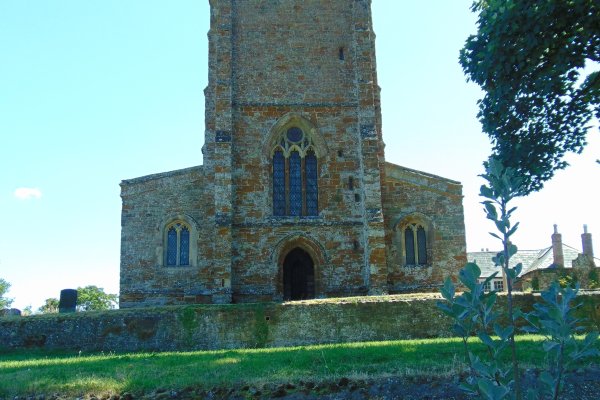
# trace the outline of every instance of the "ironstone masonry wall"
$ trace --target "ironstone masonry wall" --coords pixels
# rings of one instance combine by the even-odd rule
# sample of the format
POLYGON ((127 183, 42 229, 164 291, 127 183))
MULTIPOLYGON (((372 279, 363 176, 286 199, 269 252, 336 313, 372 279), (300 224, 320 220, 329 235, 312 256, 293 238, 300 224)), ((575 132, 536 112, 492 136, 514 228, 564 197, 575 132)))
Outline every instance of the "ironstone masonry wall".
POLYGON ((389 291, 393 293, 398 292, 430 291, 437 290, 446 276, 455 276, 457 270, 467 263, 464 218, 462 203, 462 188, 461 183, 422 172, 386 163, 386 180, 383 190, 383 205, 385 218, 389 291), (402 232, 406 224, 417 220, 428 227, 428 264, 424 266, 407 266, 403 260, 403 241, 402 232))
POLYGON ((420 291, 439 285, 446 275, 454 275, 465 261, 464 230, 460 183, 385 163, 375 57, 375 39, 368 0, 211 0, 209 43, 209 81, 206 89, 204 166, 122 181, 123 204, 120 308, 171 304, 248 302, 283 300, 283 258, 296 247, 306 251, 314 263, 316 297, 371 294, 393 291, 420 291), (271 153, 281 133, 295 125, 313 137, 318 163, 318 217, 273 217, 271 153), (399 218, 413 215, 430 224, 429 265, 405 269, 399 257, 402 241, 396 236, 399 218), (164 225, 174 218, 185 219, 192 227, 192 266, 167 268, 164 264, 164 225))
MULTIPOLYGON (((400 339, 448 337, 452 335, 450 320, 435 307, 436 299, 393 297, 386 299, 369 297, 344 299, 335 303, 314 301, 281 304, 263 303, 232 305, 201 305, 119 310, 110 311, 0 318, 0 351, 22 348, 58 349, 96 351, 153 351, 294 346, 327 343, 400 339)), ((596 329, 600 328, 600 292, 579 296, 584 306, 577 310, 578 316, 586 319, 588 328, 596 329)), ((524 311, 530 311, 535 295, 516 295, 516 304, 524 311)), ((499 296, 499 303, 504 305, 504 297, 499 296)))
POLYGON ((296 246, 306 249, 315 261, 316 296, 323 297, 386 291, 386 266, 381 205, 381 179, 383 163, 383 148, 381 140, 379 97, 374 64, 374 36, 371 25, 369 1, 278 0, 271 1, 213 1, 213 9, 219 11, 219 19, 230 10, 232 37, 231 43, 232 159, 233 208, 232 227, 232 293, 235 302, 280 299, 282 292, 282 257, 296 246), (314 218, 273 218, 271 170, 272 151, 280 135, 289 126, 299 126, 314 137, 319 170, 319 216, 314 218), (356 184, 349 189, 348 181, 351 176, 356 184))
POLYGON ((213 249, 211 244, 214 228, 210 222, 214 213, 212 202, 212 183, 202 166, 124 181, 122 185, 122 227, 121 236, 120 303, 122 307, 144 304, 148 306, 163 304, 166 297, 178 303, 210 303, 215 289, 221 286, 219 281, 214 279, 209 262, 213 249), (192 247, 191 267, 187 268, 165 266, 164 257, 164 227, 171 219, 182 219, 190 224, 192 237, 196 239, 192 247))

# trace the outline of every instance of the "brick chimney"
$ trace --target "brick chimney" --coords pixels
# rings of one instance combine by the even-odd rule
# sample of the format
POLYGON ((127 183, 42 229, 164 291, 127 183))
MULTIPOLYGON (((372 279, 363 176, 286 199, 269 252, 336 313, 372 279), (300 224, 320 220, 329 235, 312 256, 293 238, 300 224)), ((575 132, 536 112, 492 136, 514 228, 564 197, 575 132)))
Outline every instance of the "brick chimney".
POLYGON ((582 240, 582 246, 583 254, 588 256, 591 259, 593 259, 593 254, 592 237, 591 233, 588 233, 588 229, 587 225, 583 225, 584 232, 581 236, 582 240))
POLYGON ((552 242, 553 258, 553 264, 564 268, 564 259, 562 241, 562 235, 558 231, 557 226, 558 225, 554 224, 554 232, 551 237, 552 242))

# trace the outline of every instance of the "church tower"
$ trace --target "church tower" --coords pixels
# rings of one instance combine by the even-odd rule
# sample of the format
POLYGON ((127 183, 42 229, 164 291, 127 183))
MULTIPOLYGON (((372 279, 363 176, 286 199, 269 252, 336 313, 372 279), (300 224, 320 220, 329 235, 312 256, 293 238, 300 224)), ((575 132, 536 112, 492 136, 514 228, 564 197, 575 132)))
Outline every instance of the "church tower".
POLYGON ((234 301, 386 292, 386 266, 381 193, 384 159, 370 2, 365 0, 212 0, 211 5, 211 26, 209 34, 209 84, 206 90, 206 130, 204 152, 205 165, 215 176, 215 208, 218 232, 214 240, 219 275, 230 280, 234 301))
POLYGON ((370 0, 210 0, 209 79, 205 94, 205 122, 204 165, 122 181, 121 283, 120 302, 121 308, 168 304, 273 301, 436 290, 446 276, 454 275, 466 260, 461 184, 454 181, 385 162, 375 56, 375 37, 372 27, 370 0))

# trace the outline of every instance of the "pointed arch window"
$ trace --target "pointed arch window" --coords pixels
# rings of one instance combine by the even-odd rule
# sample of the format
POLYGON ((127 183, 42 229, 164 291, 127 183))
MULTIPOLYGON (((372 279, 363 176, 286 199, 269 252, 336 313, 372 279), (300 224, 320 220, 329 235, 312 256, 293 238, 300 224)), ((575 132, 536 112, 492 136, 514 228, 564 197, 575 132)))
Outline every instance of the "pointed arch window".
POLYGON ((417 259, 419 265, 427 265, 427 252, 426 235, 425 230, 422 226, 418 226, 416 231, 417 241, 417 259))
POLYGON ((190 227, 185 223, 181 221, 175 221, 168 225, 166 231, 166 266, 190 266, 190 227))
POLYGON ((274 152, 273 159, 273 213, 277 216, 282 216, 286 214, 286 200, 285 177, 285 159, 283 153, 280 149, 274 152))
POLYGON ((407 227, 404 232, 405 238, 406 260, 406 264, 411 265, 416 265, 416 260, 414 248, 414 241, 415 243, 413 231, 410 227, 407 227))
POLYGON ((305 159, 306 187, 306 209, 307 215, 318 215, 318 182, 317 159, 315 154, 313 151, 309 151, 306 156, 305 159))
POLYGON ((273 215, 278 216, 318 216, 318 163, 312 140, 300 127, 291 127, 283 132, 272 152, 273 206, 273 215))
POLYGON ((406 265, 427 265, 428 261, 427 250, 427 236, 426 231, 423 225, 416 223, 407 226, 404 230, 404 238, 405 260, 406 265))
POLYGON ((302 161, 298 151, 291 151, 288 161, 289 171, 289 215, 296 216, 302 215, 302 201, 303 203, 302 188, 303 184, 302 179, 302 161))

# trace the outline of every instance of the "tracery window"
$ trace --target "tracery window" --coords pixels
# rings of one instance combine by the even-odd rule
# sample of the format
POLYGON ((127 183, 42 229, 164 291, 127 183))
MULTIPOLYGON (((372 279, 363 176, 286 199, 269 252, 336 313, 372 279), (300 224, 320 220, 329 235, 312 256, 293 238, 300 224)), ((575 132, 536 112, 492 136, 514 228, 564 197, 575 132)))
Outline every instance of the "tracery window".
POLYGON ((427 235, 424 226, 420 224, 415 223, 406 226, 404 230, 404 239, 405 259, 407 265, 426 265, 428 261, 427 258, 427 235))
POLYGON ((273 215, 278 216, 318 216, 318 164, 312 140, 303 130, 297 127, 291 127, 283 132, 272 152, 273 203, 273 215))
POLYGON ((166 231, 166 266, 186 266, 190 265, 190 227, 185 223, 181 221, 174 221, 167 226, 166 231))

